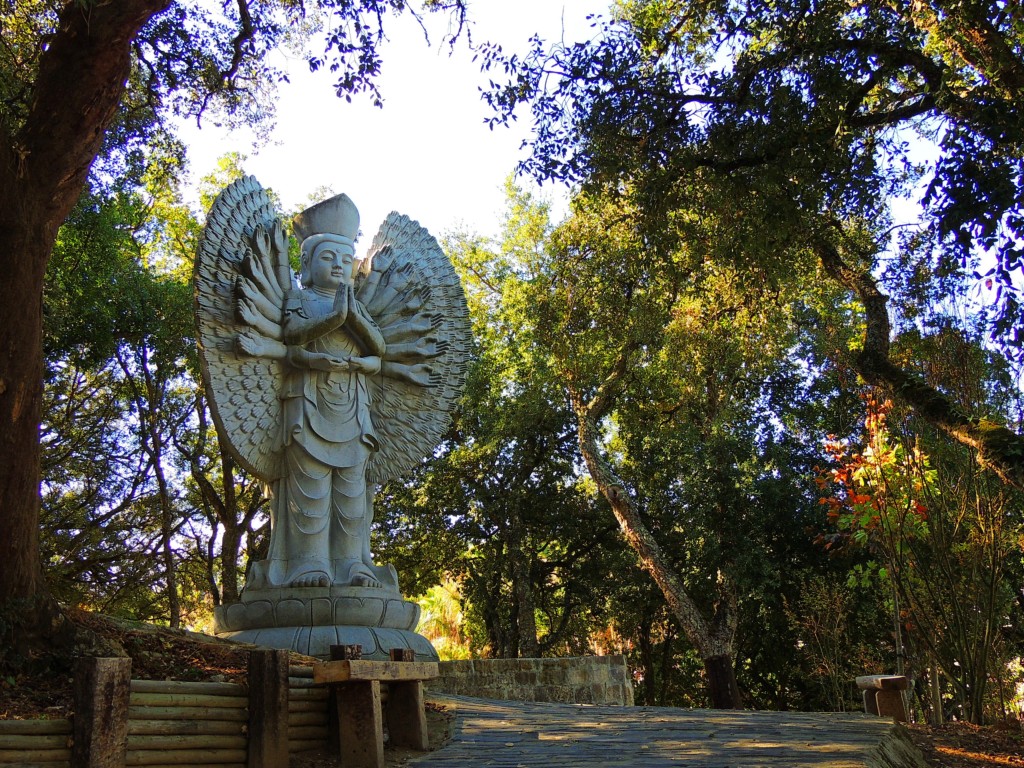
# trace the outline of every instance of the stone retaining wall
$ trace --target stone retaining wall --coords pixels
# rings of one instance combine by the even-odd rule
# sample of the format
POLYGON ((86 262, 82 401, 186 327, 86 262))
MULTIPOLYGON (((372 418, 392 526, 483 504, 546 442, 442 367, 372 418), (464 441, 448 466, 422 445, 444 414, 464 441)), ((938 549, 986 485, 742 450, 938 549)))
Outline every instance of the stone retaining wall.
POLYGON ((546 659, 482 659, 440 662, 440 678, 426 683, 431 692, 506 700, 630 706, 635 702, 629 673, 622 655, 546 659))

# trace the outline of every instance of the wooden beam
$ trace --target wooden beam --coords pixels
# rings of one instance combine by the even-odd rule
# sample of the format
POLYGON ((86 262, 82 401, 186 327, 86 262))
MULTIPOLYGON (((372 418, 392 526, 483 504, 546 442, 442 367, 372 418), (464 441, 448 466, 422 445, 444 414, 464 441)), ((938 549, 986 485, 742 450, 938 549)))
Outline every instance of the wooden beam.
POLYGON ((380 694, 380 684, 377 680, 367 681, 353 681, 346 684, 334 686, 340 747, 340 763, 343 768, 384 768, 383 733, 380 694))
POLYGON ((288 682, 289 652, 284 650, 252 650, 250 654, 248 673, 249 697, 249 727, 248 768, 280 768, 288 765, 289 689, 288 682))
POLYGON ((434 662, 405 662, 354 660, 317 662, 314 666, 314 682, 319 683, 334 683, 354 681, 369 681, 373 680, 382 682, 422 680, 432 679, 439 676, 438 664, 434 662))
POLYGON ((73 743, 70 762, 71 768, 112 768, 125 765, 130 688, 131 658, 108 658, 82 657, 75 660, 73 672, 75 716, 73 720, 73 743))

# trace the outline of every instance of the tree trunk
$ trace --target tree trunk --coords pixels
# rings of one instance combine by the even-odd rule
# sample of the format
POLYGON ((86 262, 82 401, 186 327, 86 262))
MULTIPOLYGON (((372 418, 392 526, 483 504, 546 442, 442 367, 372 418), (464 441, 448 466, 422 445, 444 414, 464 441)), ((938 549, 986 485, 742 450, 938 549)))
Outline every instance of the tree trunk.
POLYGON ((19 641, 28 641, 32 633, 52 638, 61 622, 47 594, 39 560, 40 453, 39 441, 42 395, 42 290, 46 267, 59 227, 76 201, 123 93, 130 70, 131 43, 145 21, 167 6, 168 0, 122 0, 116 3, 65 4, 57 28, 41 55, 29 111, 22 125, 13 126, 0 119, 0 272, 3 276, 3 291, 0 302, 0 563, 0 606, 7 608, 12 600, 23 601, 19 610, 26 629, 19 633, 19 641))
POLYGON ((882 388, 887 394, 913 409, 915 413, 954 440, 977 451, 979 462, 997 474, 1003 482, 1024 491, 1024 437, 1003 425, 982 417, 977 417, 964 413, 952 399, 917 375, 893 363, 890 357, 891 326, 887 309, 888 298, 869 271, 850 267, 833 244, 819 237, 813 245, 826 273, 856 295, 864 310, 866 322, 862 348, 853 361, 856 370, 869 384, 882 388))
POLYGON ((609 405, 608 386, 589 403, 585 402, 577 389, 569 382, 568 391, 576 417, 579 446, 591 477, 610 505, 626 541, 638 556, 641 565, 655 580, 684 633, 704 659, 723 659, 715 664, 715 676, 707 679, 709 696, 715 708, 741 708, 742 702, 733 673, 722 673, 722 664, 728 663, 731 671, 732 650, 737 620, 735 587, 720 574, 716 606, 710 624, 703 616, 654 537, 643 521, 636 504, 600 451, 596 420, 609 405))
POLYGON ((518 511, 513 510, 511 517, 508 535, 508 547, 511 553, 513 590, 515 601, 514 605, 516 634, 517 656, 524 658, 535 658, 539 656, 539 643, 532 586, 530 562, 532 554, 527 552, 524 543, 525 539, 522 522, 519 518, 518 511))
MULTIPOLYGON (((35 598, 44 591, 39 555, 39 485, 40 473, 39 428, 41 418, 43 373, 41 333, 43 273, 52 240, 44 241, 44 233, 26 223, 2 221, 0 225, 0 272, 4 277, 5 300, 0 302, 0 563, 0 600, 35 598)), ((0 209, 8 210, 9 198, 0 200, 0 209)))
POLYGON ((711 700, 711 706, 717 709, 742 708, 742 700, 736 680, 733 660, 731 655, 706 656, 703 660, 709 696, 711 700))

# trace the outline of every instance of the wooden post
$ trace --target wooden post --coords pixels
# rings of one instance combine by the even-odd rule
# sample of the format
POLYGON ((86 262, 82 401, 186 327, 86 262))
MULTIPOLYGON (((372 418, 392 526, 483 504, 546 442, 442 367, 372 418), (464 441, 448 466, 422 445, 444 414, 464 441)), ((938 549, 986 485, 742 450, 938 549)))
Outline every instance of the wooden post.
MULTIPOLYGON (((340 753, 339 711, 337 698, 332 691, 328 698, 328 719, 328 748, 336 754, 340 753)), ((356 660, 361 659, 362 649, 362 644, 353 644, 349 645, 329 645, 330 657, 332 661, 349 660, 356 660)))
POLYGON ((337 709, 337 724, 339 735, 341 768, 384 768, 383 731, 381 708, 380 681, 373 680, 348 682, 331 686, 337 709))
POLYGON ((131 665, 131 658, 108 658, 82 657, 75 660, 73 669, 74 691, 73 743, 70 768, 120 768, 125 765, 127 742, 131 665))
POLYGON ((389 694, 387 704, 387 716, 391 743, 396 746, 403 746, 422 751, 429 750, 429 743, 422 681, 389 681, 389 694))
POLYGON ((289 652, 284 650, 252 650, 250 654, 248 670, 249 698, 249 721, 248 768, 285 768, 289 762, 288 743, 288 680, 289 652))
MULTIPOLYGON (((423 683, 417 679, 410 681, 393 681, 389 683, 389 694, 386 706, 386 713, 391 743, 396 746, 402 746, 426 752, 429 747, 429 741, 423 695, 423 683)), ((415 651, 408 648, 393 648, 388 652, 392 661, 401 662, 415 662, 415 651)))
POLYGON ((360 660, 362 652, 362 644, 353 644, 351 645, 330 645, 330 654, 331 660, 360 660))

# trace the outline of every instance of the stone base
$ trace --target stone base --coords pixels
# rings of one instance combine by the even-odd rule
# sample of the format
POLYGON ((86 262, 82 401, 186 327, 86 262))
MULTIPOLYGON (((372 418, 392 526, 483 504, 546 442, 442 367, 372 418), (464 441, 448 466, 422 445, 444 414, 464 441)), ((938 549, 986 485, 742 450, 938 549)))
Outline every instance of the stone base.
POLYGON ((216 607, 214 613, 214 632, 219 637, 274 648, 293 650, 306 655, 328 659, 331 645, 361 645, 363 658, 370 660, 388 660, 391 648, 413 649, 419 661, 438 661, 438 655, 427 639, 415 632, 421 610, 416 603, 404 600, 399 592, 385 588, 342 586, 327 587, 275 587, 243 590, 240 602, 216 607))
POLYGON ((369 660, 388 660, 390 648, 410 648, 415 652, 417 661, 439 661, 437 653, 426 638, 413 631, 393 628, 341 625, 325 626, 267 627, 217 633, 218 637, 274 648, 293 650, 299 653, 324 659, 330 658, 330 645, 347 645, 358 644, 362 646, 362 658, 369 660))
POLYGON ((274 588, 261 590, 244 589, 241 602, 217 607, 214 612, 214 631, 218 635, 246 630, 319 626, 348 626, 381 627, 403 630, 414 630, 419 620, 420 610, 416 603, 404 600, 399 593, 373 588, 347 587, 332 587, 274 588))

